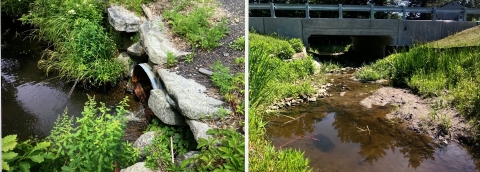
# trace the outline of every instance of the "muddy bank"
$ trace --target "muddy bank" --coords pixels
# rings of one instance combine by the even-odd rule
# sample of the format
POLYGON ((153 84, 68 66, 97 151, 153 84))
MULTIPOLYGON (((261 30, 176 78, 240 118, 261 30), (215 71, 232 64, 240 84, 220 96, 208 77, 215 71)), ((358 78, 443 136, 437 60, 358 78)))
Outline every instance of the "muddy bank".
POLYGON ((372 108, 372 105, 381 106, 385 106, 389 105, 394 107, 394 109, 391 113, 387 114, 387 119, 399 119, 399 123, 405 123, 407 129, 413 130, 417 133, 425 134, 439 141, 446 143, 450 141, 459 141, 460 143, 471 142, 473 136, 470 130, 472 127, 467 124, 465 119, 460 115, 458 111, 445 105, 446 101, 436 98, 423 99, 418 96, 413 94, 410 90, 388 87, 383 87, 375 91, 371 96, 370 96, 361 101, 360 104, 368 108, 372 108))

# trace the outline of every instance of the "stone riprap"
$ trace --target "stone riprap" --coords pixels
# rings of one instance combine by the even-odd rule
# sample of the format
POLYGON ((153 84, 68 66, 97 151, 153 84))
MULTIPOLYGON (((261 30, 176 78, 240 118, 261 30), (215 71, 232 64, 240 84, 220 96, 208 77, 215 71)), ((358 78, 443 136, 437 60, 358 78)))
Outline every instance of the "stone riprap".
POLYGON ((177 109, 186 117, 190 119, 211 118, 217 118, 215 115, 223 104, 223 102, 214 98, 210 97, 204 93, 206 90, 205 86, 197 83, 193 80, 184 78, 184 77, 176 74, 176 73, 168 71, 167 69, 158 69, 157 71, 160 77, 163 82, 168 93, 171 97, 177 104, 177 109))
POLYGON ((143 48, 139 42, 132 44, 131 46, 127 48, 127 51, 129 55, 133 56, 137 56, 137 57, 141 56, 146 53, 145 52, 143 48))
POLYGON ((173 109, 167 101, 167 96, 165 92, 163 90, 159 89, 155 89, 150 91, 150 96, 148 100, 148 105, 155 115, 157 117, 164 123, 170 125, 175 125, 184 126, 186 125, 184 117, 180 114, 177 110, 173 109))
POLYGON ((139 30, 139 26, 144 23, 145 19, 142 17, 138 17, 135 13, 125 9, 124 7, 120 6, 111 6, 111 7, 107 9, 109 22, 117 31, 136 32, 139 30))
POLYGON ((184 56, 190 54, 189 52, 185 52, 177 50, 174 46, 172 42, 167 38, 165 31, 165 27, 161 17, 158 16, 144 23, 140 27, 140 39, 145 50, 151 62, 159 65, 163 65, 167 63, 167 52, 171 52, 176 57, 184 56))
POLYGON ((144 162, 139 162, 131 166, 124 169, 121 169, 120 172, 162 172, 159 170, 155 170, 155 171, 150 169, 145 166, 147 164, 144 162))

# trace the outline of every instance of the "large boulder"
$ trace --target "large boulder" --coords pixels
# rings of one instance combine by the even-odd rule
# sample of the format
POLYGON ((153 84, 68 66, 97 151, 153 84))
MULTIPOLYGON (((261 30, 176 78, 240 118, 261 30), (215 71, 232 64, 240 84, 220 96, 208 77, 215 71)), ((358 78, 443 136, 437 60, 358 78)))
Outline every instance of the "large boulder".
POLYGON ((170 104, 167 101, 167 96, 165 92, 163 90, 159 89, 155 89, 150 91, 150 96, 148 100, 148 105, 153 112, 155 116, 159 118, 163 123, 171 125, 177 125, 184 126, 186 125, 185 120, 185 118, 176 110, 171 108, 170 104))
POLYGON ((140 39, 145 50, 151 61, 155 64, 162 65, 167 63, 167 52, 171 52, 176 57, 184 56, 191 53, 181 51, 176 49, 171 41, 167 38, 164 24, 161 17, 158 16, 153 18, 154 19, 144 23, 140 26, 140 39))
POLYGON ((144 166, 147 164, 144 162, 139 162, 131 166, 124 169, 121 169, 120 172, 160 172, 160 170, 155 170, 155 171, 144 166))
POLYGON ((139 148, 139 149, 141 152, 141 156, 144 157, 146 156, 145 151, 146 150, 144 150, 146 146, 151 145, 155 136, 155 132, 154 131, 150 131, 143 134, 137 139, 133 145, 134 147, 139 148))
POLYGON ((177 104, 177 108, 182 114, 184 116, 190 119, 211 118, 218 118, 216 115, 219 109, 223 102, 214 98, 210 97, 204 93, 206 90, 205 86, 201 85, 197 83, 193 80, 184 78, 184 77, 176 74, 165 69, 158 69, 158 73, 160 78, 163 82, 168 93, 177 104))
POLYGON ((190 126, 190 129, 192 132, 196 141, 198 142, 200 138, 207 139, 211 137, 213 136, 207 134, 206 132, 210 129, 212 128, 207 125, 209 124, 204 123, 194 120, 186 119, 186 123, 190 126))
POLYGON ((135 13, 125 9, 124 7, 120 6, 111 6, 111 7, 107 9, 109 22, 117 31, 136 32, 138 31, 140 26, 144 21, 146 19, 138 17, 135 13))

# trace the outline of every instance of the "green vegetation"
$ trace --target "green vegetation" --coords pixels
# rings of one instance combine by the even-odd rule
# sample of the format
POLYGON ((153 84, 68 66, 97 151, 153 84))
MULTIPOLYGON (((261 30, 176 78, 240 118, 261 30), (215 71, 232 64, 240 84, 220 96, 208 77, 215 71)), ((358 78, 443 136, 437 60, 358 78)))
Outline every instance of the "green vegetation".
POLYGON ((349 49, 351 45, 352 44, 347 44, 349 45, 316 45, 310 46, 310 50, 309 51, 317 53, 323 52, 326 53, 336 53, 347 52, 349 49))
POLYGON ((215 1, 209 0, 198 2, 191 0, 179 0, 172 3, 172 8, 166 11, 162 14, 167 21, 168 19, 172 27, 173 32, 182 36, 185 37, 192 46, 202 48, 207 50, 211 50, 216 47, 220 45, 218 41, 226 35, 228 31, 228 28, 226 24, 226 18, 219 22, 215 22, 213 19, 215 14, 215 9, 218 5, 215 1))
POLYGON ((245 37, 243 36, 241 36, 228 46, 231 48, 235 50, 242 51, 244 51, 245 47, 245 37))
POLYGON ((245 144, 245 139, 243 135, 232 129, 227 130, 225 129, 219 129, 217 130, 210 130, 206 133, 212 135, 214 139, 199 139, 199 143, 198 148, 202 150, 198 157, 197 171, 245 171, 245 150, 244 152, 245 144), (220 145, 216 146, 219 141, 220 145))
MULTIPOLYGON (((477 30, 466 30, 457 34, 435 42, 424 45, 418 45, 407 52, 401 52, 380 60, 363 68, 356 76, 365 80, 375 80, 379 78, 392 79, 396 85, 407 85, 422 96, 428 96, 439 97, 457 108, 470 122, 479 132, 480 126, 478 121, 480 117, 480 54, 478 42, 475 42, 477 46, 469 46, 475 45, 472 41, 479 39, 480 35, 477 30), (461 38, 466 40, 465 35, 470 35, 469 39, 465 41, 452 42, 461 38), (465 47, 462 46, 469 45, 465 47)), ((450 126, 450 120, 445 116, 439 116, 443 126, 450 126)))
POLYGON ((245 73, 237 73, 236 75, 230 74, 229 68, 222 65, 220 61, 216 61, 211 67, 213 71, 212 80, 213 84, 220 88, 220 93, 224 96, 226 100, 234 110, 234 116, 239 116, 244 114, 244 98, 245 90, 244 92, 245 80, 245 73))
POLYGON ((35 37, 52 44, 54 48, 46 50, 42 58, 38 63, 39 67, 47 72, 53 71, 57 71, 61 77, 68 81, 80 81, 94 86, 98 86, 106 84, 116 84, 123 76, 123 72, 122 64, 114 59, 117 54, 115 43, 111 37, 102 26, 104 4, 98 1, 92 0, 86 0, 81 3, 77 3, 73 1, 49 0, 37 0, 32 3, 30 11, 20 19, 24 24, 33 24, 36 28, 33 33, 35 37))
POLYGON ((134 11, 137 15, 142 15, 143 13, 143 11, 141 5, 143 4, 147 4, 147 3, 155 1, 156 0, 109 0, 109 2, 110 4, 121 5, 128 10, 130 10, 134 11))
POLYGON ((266 36, 253 33, 250 33, 249 42, 249 114, 249 165, 250 171, 312 171, 308 165, 309 161, 303 157, 303 153, 291 149, 277 150, 273 147, 269 141, 265 140, 265 130, 264 126, 268 123, 264 121, 266 107, 270 105, 276 100, 289 96, 313 93, 313 89, 309 80, 314 73, 314 69, 311 56, 304 59, 295 60, 291 62, 285 62, 280 59, 290 58, 294 51, 292 45, 286 40, 272 36, 266 36), (292 50, 286 54, 285 50, 292 50))
POLYGON ((185 56, 185 62, 189 63, 193 62, 194 53, 190 54, 189 54, 185 56))
POLYGON ((2 161, 2 168, 6 170, 17 171, 29 171, 29 169, 36 171, 112 171, 116 168, 124 168, 134 164, 139 157, 139 151, 133 147, 131 143, 123 142, 122 139, 126 125, 126 118, 123 116, 128 112, 124 109, 127 105, 126 97, 116 108, 116 116, 110 114, 110 108, 105 107, 103 103, 98 108, 95 101, 89 97, 89 101, 85 103, 84 111, 82 113, 82 117, 75 120, 67 115, 66 110, 57 120, 51 134, 43 141, 37 143, 33 146, 35 142, 28 140, 20 144, 16 144, 16 136, 8 136, 2 139, 3 156, 2 161))
POLYGON ((284 41, 283 39, 278 39, 275 35, 267 36, 254 33, 250 34, 249 42, 249 46, 253 46, 252 45, 264 48, 265 54, 272 54, 272 55, 280 58, 281 59, 291 59, 293 54, 295 53, 295 51, 288 41, 284 41))
POLYGON ((175 164, 171 160, 172 156, 170 146, 171 138, 173 145, 174 155, 181 155, 187 152, 196 148, 196 142, 194 139, 193 134, 188 128, 184 127, 169 126, 165 124, 161 123, 155 118, 152 123, 148 125, 147 131, 155 131, 155 137, 151 145, 147 146, 145 149, 147 155, 146 160, 146 167, 153 169, 159 169, 163 171, 167 169, 176 169, 175 164))
POLYGON ((14 17, 20 17, 24 14, 28 12, 28 10, 29 4, 33 2, 34 0, 5 0, 1 1, 1 11, 5 13, 14 17))
POLYGON ((292 39, 288 40, 289 43, 295 51, 295 52, 299 53, 297 52, 302 52, 304 47, 303 43, 302 43, 301 39, 297 38, 292 39))
POLYGON ((46 152, 51 143, 46 141, 38 143, 34 147, 31 140, 24 141, 20 144, 17 143, 17 135, 8 135, 2 139, 2 170, 11 171, 30 171, 32 166, 37 166, 41 163, 46 159, 51 160, 55 158, 51 152, 46 152), (16 152, 20 152, 20 154, 16 153, 16 152))
POLYGON ((173 52, 168 52, 166 53, 167 57, 166 60, 167 58, 167 67, 172 67, 176 65, 177 61, 176 57, 173 52))

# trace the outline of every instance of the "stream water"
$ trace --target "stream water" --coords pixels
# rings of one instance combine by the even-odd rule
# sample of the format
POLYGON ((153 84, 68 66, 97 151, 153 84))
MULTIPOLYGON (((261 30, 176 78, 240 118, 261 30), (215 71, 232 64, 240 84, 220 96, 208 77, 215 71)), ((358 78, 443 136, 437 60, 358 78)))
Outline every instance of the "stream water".
POLYGON ((442 171, 477 171, 477 162, 469 153, 468 148, 453 142, 447 145, 436 144, 432 138, 420 135, 406 129, 401 123, 386 119, 385 116, 394 108, 390 106, 375 106, 369 109, 361 106, 359 102, 378 89, 382 85, 371 83, 361 83, 354 80, 352 74, 334 74, 327 77, 327 81, 335 85, 328 89, 333 96, 317 100, 317 102, 306 104, 288 109, 278 115, 270 117, 267 127, 267 135, 277 149, 291 148, 305 152, 304 156, 310 159, 310 166, 319 171, 442 171), (345 92, 344 96, 340 96, 340 92, 345 92))
MULTIPOLYGON (((135 100, 133 95, 126 94, 123 87, 119 87, 103 91, 88 90, 77 86, 69 97, 68 96, 73 83, 66 83, 60 79, 55 77, 54 72, 49 76, 42 70, 38 69, 37 62, 41 57, 41 53, 46 47, 35 40, 31 40, 25 37, 25 31, 32 29, 27 26, 20 25, 20 22, 11 22, 14 20, 2 14, 1 64, 1 122, 2 126, 1 131, 3 137, 7 135, 14 134, 18 135, 19 140, 25 140, 31 137, 43 138, 49 135, 59 114, 62 114, 65 109, 68 108, 68 115, 77 117, 81 116, 85 102, 89 100, 87 96, 94 97, 97 102, 104 102, 107 107, 114 108, 126 95, 129 100, 127 109, 136 114, 142 113, 143 109, 138 101, 135 100), (15 36, 19 34, 24 36, 15 36)), ((129 129, 127 135, 136 135, 126 139, 133 140, 142 132, 135 129, 129 129)))

